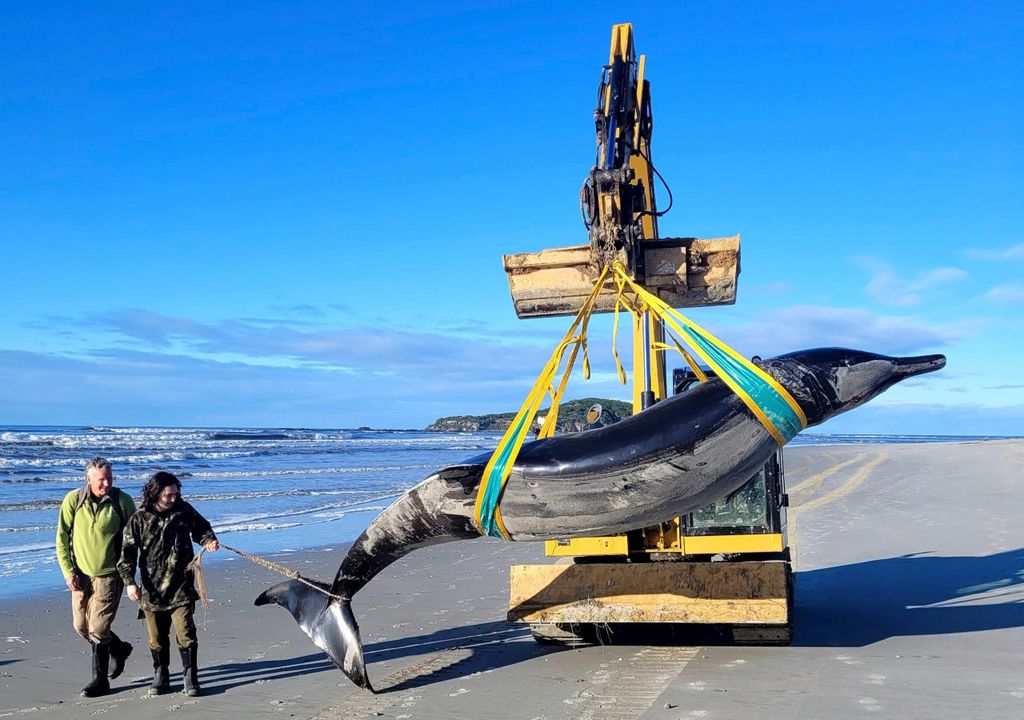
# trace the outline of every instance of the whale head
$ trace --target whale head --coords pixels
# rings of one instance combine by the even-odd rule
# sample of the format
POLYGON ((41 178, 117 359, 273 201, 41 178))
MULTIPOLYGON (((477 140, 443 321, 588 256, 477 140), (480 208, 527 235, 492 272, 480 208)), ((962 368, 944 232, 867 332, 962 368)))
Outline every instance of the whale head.
POLYGON ((946 363, 945 356, 938 354, 910 357, 891 357, 863 351, 840 348, 820 348, 790 353, 763 361, 762 368, 782 384, 798 402, 806 415, 809 426, 817 425, 834 416, 860 406, 895 384, 907 378, 941 369, 946 363))

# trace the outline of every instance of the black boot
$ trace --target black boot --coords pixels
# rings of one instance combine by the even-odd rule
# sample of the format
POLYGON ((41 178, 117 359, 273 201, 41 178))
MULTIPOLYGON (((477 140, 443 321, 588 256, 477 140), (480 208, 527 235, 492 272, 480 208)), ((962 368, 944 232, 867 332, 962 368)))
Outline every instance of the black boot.
POLYGON ((200 688, 197 676, 197 644, 193 644, 186 648, 179 647, 183 668, 183 693, 190 697, 195 697, 200 695, 200 688))
POLYGON ((110 669, 109 678, 114 679, 122 674, 125 666, 125 662, 132 652, 133 646, 129 643, 120 640, 117 636, 112 634, 112 640, 110 646, 110 657, 113 661, 112 665, 110 669))
POLYGON ((153 660, 154 674, 154 678, 150 690, 150 695, 160 695, 168 693, 170 690, 169 671, 168 667, 169 663, 169 648, 165 647, 158 650, 151 650, 153 660))
POLYGON ((81 696, 89 698, 98 697, 109 693, 110 689, 107 677, 109 660, 109 645, 102 645, 92 644, 92 680, 81 692, 81 696))

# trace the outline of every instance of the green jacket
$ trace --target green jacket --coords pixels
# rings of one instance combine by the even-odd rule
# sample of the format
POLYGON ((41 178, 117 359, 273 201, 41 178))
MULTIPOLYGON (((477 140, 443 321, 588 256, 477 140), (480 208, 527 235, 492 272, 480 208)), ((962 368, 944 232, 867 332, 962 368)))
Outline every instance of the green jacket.
POLYGON ((120 555, 121 536, 123 528, 122 515, 126 522, 137 510, 131 496, 113 486, 105 497, 98 502, 93 499, 86 486, 67 493, 61 504, 58 518, 56 538, 56 551, 58 563, 65 579, 77 573, 93 577, 107 576, 117 571, 116 565, 120 555), (120 515, 114 507, 114 502, 118 502, 121 510, 120 515))
POLYGON ((122 552, 117 568, 126 585, 135 584, 136 567, 139 571, 143 595, 140 607, 147 611, 163 611, 186 605, 199 599, 194 584, 194 575, 189 566, 194 557, 193 542, 203 545, 216 537, 208 521, 186 501, 179 499, 171 508, 162 512, 146 506, 131 517, 123 535, 122 552))

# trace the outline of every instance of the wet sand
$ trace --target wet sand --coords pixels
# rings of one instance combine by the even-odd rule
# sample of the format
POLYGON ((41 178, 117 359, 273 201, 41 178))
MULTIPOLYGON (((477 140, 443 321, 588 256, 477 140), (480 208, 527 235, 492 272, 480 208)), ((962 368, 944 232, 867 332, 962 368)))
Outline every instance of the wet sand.
MULTIPOLYGON (((214 610, 199 613, 201 698, 146 697, 152 665, 133 603, 125 599, 114 629, 136 647, 125 672, 105 698, 83 699, 77 694, 89 678, 88 646, 71 631, 67 592, 6 602, 0 612, 0 717, 163 718, 175 713, 214 718, 507 718, 529 720, 572 720, 578 718, 1000 718, 1024 715, 1024 440, 978 443, 801 447, 786 450, 786 467, 797 570, 795 639, 790 647, 736 647, 665 630, 615 638, 615 644, 570 650, 536 645, 525 626, 505 623, 509 564, 546 561, 541 544, 510 544, 488 539, 454 543, 416 552, 386 570, 356 597, 352 605, 360 624, 376 696, 356 688, 323 657, 282 608, 252 606, 257 593, 280 578, 223 550, 204 564, 214 610)), ((310 577, 332 578, 342 551, 336 547, 272 557, 310 577)), ((172 650, 172 688, 180 689, 180 665, 172 650)))

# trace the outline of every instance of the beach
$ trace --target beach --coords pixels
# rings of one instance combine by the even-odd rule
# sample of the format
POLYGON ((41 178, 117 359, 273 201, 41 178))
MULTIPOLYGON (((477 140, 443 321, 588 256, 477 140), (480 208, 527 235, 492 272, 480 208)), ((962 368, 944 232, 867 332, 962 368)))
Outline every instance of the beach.
MULTIPOLYGON (((849 718, 1000 718, 1024 715, 1024 480, 1024 439, 923 444, 874 443, 786 448, 786 481, 791 500, 789 526, 796 571, 795 635, 788 647, 741 647, 694 639, 669 628, 654 636, 614 638, 611 645, 571 649, 536 645, 525 625, 507 623, 508 568, 513 563, 546 562, 542 545, 479 539, 419 550, 384 570, 353 601, 376 695, 357 688, 333 667, 280 607, 253 607, 253 598, 281 577, 223 550, 203 560, 212 609, 198 612, 201 697, 146 697, 152 670, 142 624, 126 597, 113 627, 136 648, 109 696, 85 700, 77 693, 88 680, 88 646, 71 631, 68 593, 51 589, 5 600, 0 610, 0 717, 161 718, 177 713, 214 718, 511 718, 527 720, 573 720, 577 718, 849 718)), ((340 542, 307 551, 261 553, 309 577, 331 579, 345 548, 340 542)), ((172 688, 180 689, 180 664, 172 651, 172 688)))

